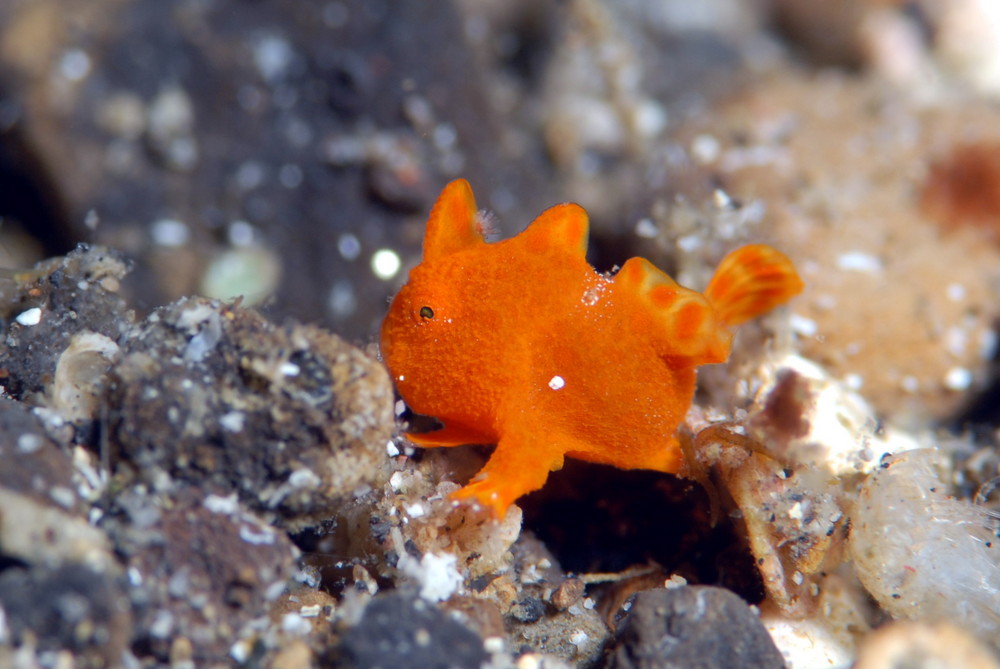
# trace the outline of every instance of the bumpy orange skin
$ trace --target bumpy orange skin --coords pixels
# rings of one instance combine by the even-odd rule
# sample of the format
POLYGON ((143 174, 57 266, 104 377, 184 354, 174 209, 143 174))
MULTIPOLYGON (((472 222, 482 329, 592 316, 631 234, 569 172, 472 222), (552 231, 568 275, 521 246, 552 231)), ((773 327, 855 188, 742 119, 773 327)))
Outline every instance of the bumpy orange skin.
POLYGON ((436 417, 445 425, 441 430, 407 436, 420 446, 433 447, 477 443, 498 445, 482 472, 454 497, 479 502, 500 518, 515 499, 543 485, 550 471, 561 468, 565 456, 629 469, 638 468, 677 473, 683 465, 676 432, 693 398, 697 365, 725 361, 732 337, 728 327, 781 303, 802 289, 788 259, 766 246, 741 248, 759 267, 747 274, 747 263, 730 261, 734 268, 716 280, 726 304, 714 304, 703 295, 679 286, 646 261, 632 258, 613 279, 600 275, 585 260, 588 223, 583 209, 569 203, 548 209, 519 236, 492 244, 484 242, 478 228, 475 203, 468 183, 460 179, 447 186, 431 214, 424 242, 424 256, 394 299, 381 329, 381 351, 402 397, 415 412, 436 417))

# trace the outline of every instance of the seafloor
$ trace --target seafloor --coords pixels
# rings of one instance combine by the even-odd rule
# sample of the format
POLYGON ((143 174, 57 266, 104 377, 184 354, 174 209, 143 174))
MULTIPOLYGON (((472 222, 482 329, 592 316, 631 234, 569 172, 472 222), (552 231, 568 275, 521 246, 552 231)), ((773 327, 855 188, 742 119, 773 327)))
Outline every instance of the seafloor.
MULTIPOLYGON (((176 0, 0 0, 0 668, 299 667, 783 667, 1000 667, 1000 549, 997 545, 1000 277, 1000 5, 990 0, 562 0, 176 0), (687 286, 702 290, 720 257, 743 243, 768 242, 794 260, 806 287, 790 304, 740 329, 729 364, 702 368, 695 402, 681 428, 690 478, 571 461, 499 520, 448 499, 489 457, 489 445, 430 450, 415 449, 400 430, 431 425, 406 409, 378 355, 377 334, 389 300, 418 261, 427 213, 444 183, 468 178, 496 236, 510 237, 552 203, 578 201, 591 215, 590 262, 603 273, 643 255, 687 286)), ((530 289, 532 277, 517 277, 510 290, 530 289)))

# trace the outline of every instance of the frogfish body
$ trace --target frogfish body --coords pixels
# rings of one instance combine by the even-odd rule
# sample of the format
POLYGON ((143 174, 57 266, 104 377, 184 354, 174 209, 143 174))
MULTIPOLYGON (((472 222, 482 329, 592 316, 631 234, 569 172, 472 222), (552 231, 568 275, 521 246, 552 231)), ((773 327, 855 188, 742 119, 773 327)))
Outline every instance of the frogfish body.
POLYGON ((381 351, 400 394, 413 411, 440 419, 442 429, 406 436, 422 448, 496 443, 492 456, 472 482, 454 494, 455 499, 474 501, 502 517, 513 500, 540 487, 567 457, 619 467, 677 473, 685 466, 676 431, 693 400, 698 365, 725 362, 730 352, 732 328, 789 300, 803 288, 791 261, 768 245, 747 245, 725 256, 704 294, 682 287, 644 258, 632 258, 611 278, 597 272, 585 259, 588 234, 588 215, 576 204, 561 204, 546 210, 516 237, 494 243, 485 242, 471 188, 464 179, 447 185, 429 216, 421 260, 393 300, 381 330, 381 351))

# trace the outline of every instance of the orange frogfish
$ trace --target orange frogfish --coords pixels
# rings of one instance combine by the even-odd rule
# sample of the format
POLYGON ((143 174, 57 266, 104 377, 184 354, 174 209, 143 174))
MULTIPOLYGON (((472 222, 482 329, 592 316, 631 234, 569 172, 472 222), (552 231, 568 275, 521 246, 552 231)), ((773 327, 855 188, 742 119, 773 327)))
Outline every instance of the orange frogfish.
POLYGON ((422 448, 496 443, 492 456, 474 479, 452 497, 479 503, 500 518, 514 500, 543 486, 550 472, 561 468, 566 457, 625 468, 683 473, 684 461, 676 432, 693 399, 697 366, 727 361, 732 341, 732 328, 789 300, 803 285, 789 259, 768 245, 747 245, 725 256, 704 294, 682 287, 644 258, 630 258, 614 276, 600 274, 585 260, 589 217, 579 205, 566 203, 547 209, 516 237, 487 244, 469 182, 456 179, 445 188, 431 212, 425 234, 422 259, 393 300, 381 329, 381 351, 399 392, 412 411, 440 419, 442 429, 406 436, 422 448))

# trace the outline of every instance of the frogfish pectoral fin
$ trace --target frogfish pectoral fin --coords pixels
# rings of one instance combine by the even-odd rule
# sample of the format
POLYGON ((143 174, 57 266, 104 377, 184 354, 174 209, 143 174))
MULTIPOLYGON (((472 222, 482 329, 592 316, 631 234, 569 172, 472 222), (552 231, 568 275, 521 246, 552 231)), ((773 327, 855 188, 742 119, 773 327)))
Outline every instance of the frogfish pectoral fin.
POLYGON ((512 435, 503 437, 486 464, 469 484, 451 495, 452 500, 464 502, 473 502, 490 511, 494 518, 503 519, 510 505, 521 496, 541 488, 545 483, 550 472, 562 468, 563 454, 559 449, 544 452, 532 447, 531 436, 512 435))

